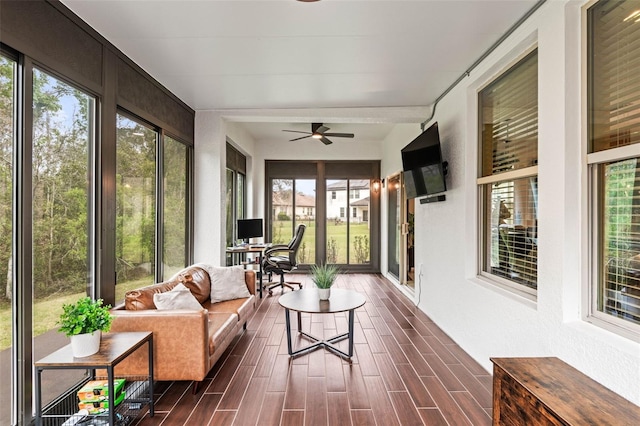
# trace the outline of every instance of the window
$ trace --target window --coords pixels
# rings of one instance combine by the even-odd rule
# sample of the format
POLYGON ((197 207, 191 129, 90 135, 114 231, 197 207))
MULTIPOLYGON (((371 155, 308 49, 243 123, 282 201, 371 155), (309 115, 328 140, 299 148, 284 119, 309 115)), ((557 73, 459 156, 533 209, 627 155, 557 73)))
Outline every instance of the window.
POLYGON ((186 266, 188 249, 187 245, 188 237, 188 223, 187 219, 189 194, 188 165, 188 150, 186 145, 170 137, 164 137, 163 165, 164 187, 162 192, 163 198, 163 257, 162 272, 164 279, 172 276, 186 266))
POLYGON ((524 293, 534 295, 537 288, 537 185, 537 145, 538 108, 537 97, 537 51, 533 51, 482 90, 479 95, 480 133, 480 177, 478 181, 481 204, 481 275, 524 293))
POLYGON ((331 194, 331 199, 334 200, 335 200, 337 195, 336 196, 336 191, 332 191, 331 194))
POLYGON ((339 216, 340 218, 344 218, 345 216, 345 209, 344 207, 340 207, 340 211, 339 216))
MULTIPOLYGON (((92 149, 94 142, 95 98, 38 69, 33 69, 33 133, 31 170, 32 182, 31 200, 32 206, 32 280, 33 301, 32 306, 33 326, 32 334, 35 353, 47 353, 53 345, 57 345, 67 340, 62 336, 54 335, 46 338, 40 335, 56 329, 57 310, 61 309, 62 305, 94 294, 93 257, 93 233, 91 224, 93 199, 93 184, 92 149)), ((61 389, 69 387, 83 376, 81 372, 52 371, 46 373, 47 380, 54 380, 61 389)), ((43 403, 48 403, 54 398, 55 394, 44 396, 43 403)))
POLYGON ((640 8, 638 2, 599 1, 588 10, 588 152, 588 157, 593 220, 591 225, 593 246, 591 256, 593 268, 590 316, 634 331, 640 331, 640 200, 638 196, 640 191, 640 81, 637 76, 637 59, 640 54, 638 43, 640 36, 640 8))
MULTIPOLYGON (((235 246, 237 231, 237 220, 245 218, 246 213, 245 209, 246 201, 246 157, 227 142, 226 149, 226 233, 226 246, 235 246)), ((231 259, 229 254, 228 262, 230 265, 231 259)))
POLYGON ((156 206, 156 155, 158 132, 146 125, 118 113, 117 119, 116 164, 116 283, 118 295, 117 300, 124 300, 124 291, 155 282, 156 206))
MULTIPOLYGON (((13 164, 14 146, 16 135, 16 122, 15 117, 17 66, 17 62, 0 54, 0 284, 0 313, 0 352, 10 353, 13 343, 12 321, 13 311, 11 302, 14 292, 14 286, 9 268, 13 251, 13 217, 14 213, 13 194, 13 164)), ((11 398, 12 390, 17 386, 10 376, 0 382, 0 419, 10 420, 11 398)))

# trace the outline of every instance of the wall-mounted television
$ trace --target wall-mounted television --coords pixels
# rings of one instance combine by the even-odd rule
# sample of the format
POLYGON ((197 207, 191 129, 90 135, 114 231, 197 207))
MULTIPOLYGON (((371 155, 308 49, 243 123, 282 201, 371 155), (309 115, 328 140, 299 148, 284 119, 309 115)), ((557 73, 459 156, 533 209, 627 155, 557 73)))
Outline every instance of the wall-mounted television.
POLYGON ((243 240, 248 243, 250 238, 263 237, 263 219, 237 219, 237 238, 243 240))
POLYGON ((403 169, 403 174, 406 194, 408 198, 413 198, 440 193, 446 191, 446 185, 445 176, 447 172, 446 165, 442 158, 438 126, 437 121, 401 150, 403 169))

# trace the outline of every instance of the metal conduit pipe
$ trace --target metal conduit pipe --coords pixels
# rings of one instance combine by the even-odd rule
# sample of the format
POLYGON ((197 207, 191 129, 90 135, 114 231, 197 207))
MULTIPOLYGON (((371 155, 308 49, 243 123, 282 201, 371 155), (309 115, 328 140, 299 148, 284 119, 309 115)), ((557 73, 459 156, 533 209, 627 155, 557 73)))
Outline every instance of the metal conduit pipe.
POLYGON ((433 105, 431 116, 421 123, 420 122, 421 131, 423 131, 427 123, 432 120, 435 114, 438 103, 456 86, 466 77, 468 77, 473 70, 487 57, 521 25, 548 0, 540 0, 528 11, 513 25, 488 49, 456 80, 436 99, 433 105))

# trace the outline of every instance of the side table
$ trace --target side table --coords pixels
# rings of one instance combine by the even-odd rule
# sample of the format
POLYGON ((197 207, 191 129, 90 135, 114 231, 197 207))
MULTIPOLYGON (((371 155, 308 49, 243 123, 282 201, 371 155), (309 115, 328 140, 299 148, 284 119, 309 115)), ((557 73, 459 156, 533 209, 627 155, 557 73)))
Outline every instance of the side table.
MULTIPOLYGON (((99 352, 93 355, 81 358, 75 358, 72 353, 70 344, 56 351, 34 363, 36 371, 36 387, 35 391, 36 415, 36 425, 41 426, 43 422, 43 416, 41 402, 41 379, 42 371, 49 369, 87 369, 92 371, 92 377, 95 377, 97 368, 107 370, 108 390, 108 420, 110 425, 114 426, 116 422, 114 394, 115 396, 114 381, 114 367, 128 356, 146 343, 148 347, 148 368, 149 372, 148 383, 149 396, 148 400, 150 416, 154 416, 153 383, 153 332, 119 332, 117 333, 103 333, 99 352)), ((64 413, 70 416, 76 413, 64 413)))

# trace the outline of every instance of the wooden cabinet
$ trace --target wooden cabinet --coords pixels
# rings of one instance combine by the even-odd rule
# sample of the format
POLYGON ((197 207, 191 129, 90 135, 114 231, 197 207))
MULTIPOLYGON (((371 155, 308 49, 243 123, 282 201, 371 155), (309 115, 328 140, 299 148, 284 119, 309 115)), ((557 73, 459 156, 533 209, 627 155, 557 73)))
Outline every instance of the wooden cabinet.
POLYGON ((640 425, 640 408, 557 358, 491 358, 494 365, 493 386, 493 425, 574 425, 578 426, 593 425, 640 425))

